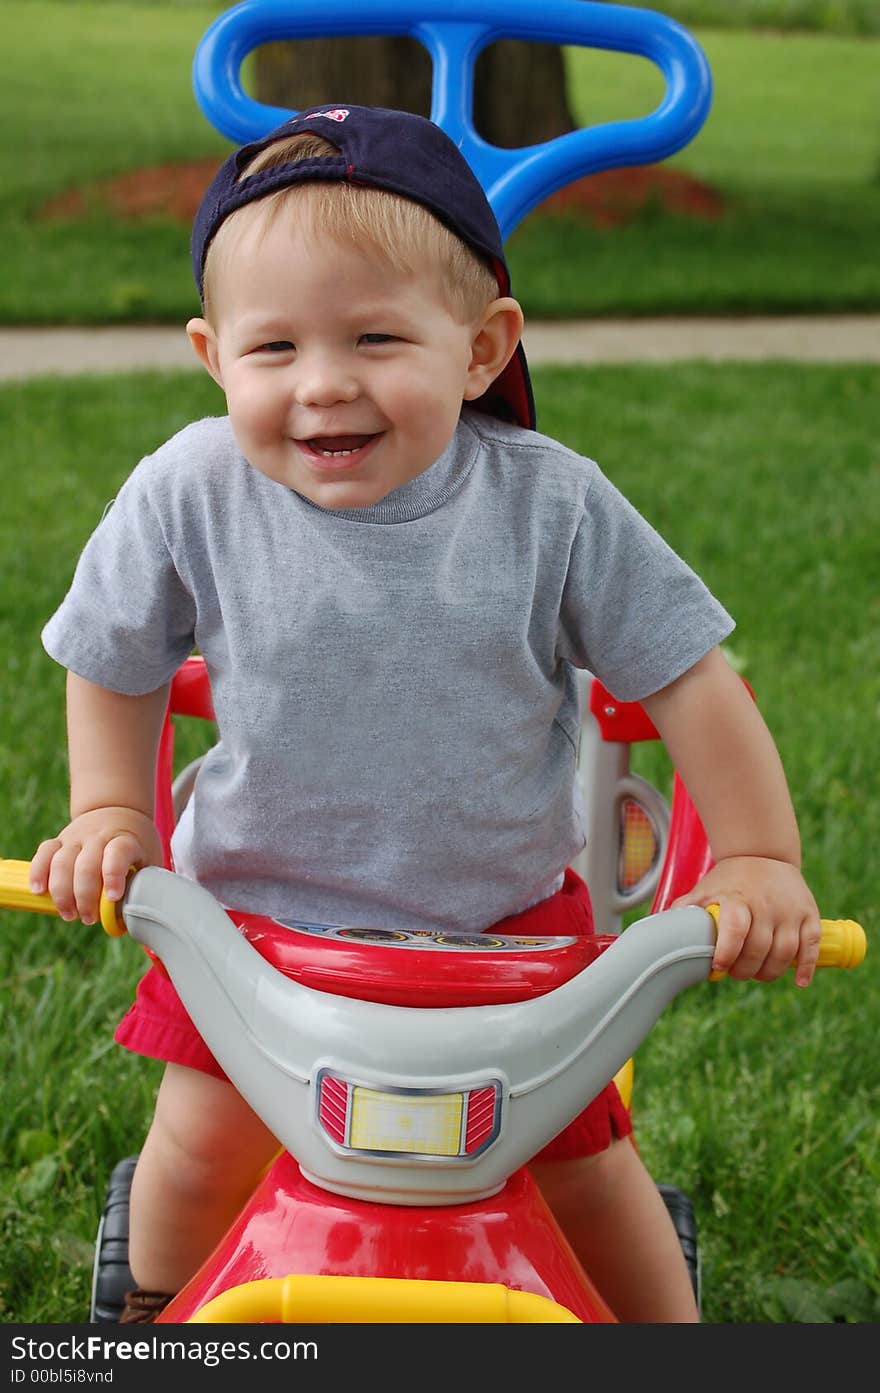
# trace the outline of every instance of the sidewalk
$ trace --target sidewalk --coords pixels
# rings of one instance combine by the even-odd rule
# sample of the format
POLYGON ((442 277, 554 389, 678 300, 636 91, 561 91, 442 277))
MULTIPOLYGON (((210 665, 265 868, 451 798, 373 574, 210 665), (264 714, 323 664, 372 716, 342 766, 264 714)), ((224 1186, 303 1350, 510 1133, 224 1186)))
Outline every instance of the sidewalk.
MULTIPOLYGON (((666 318, 577 322, 536 321, 527 325, 524 342, 530 363, 575 363, 668 362, 696 359, 715 361, 783 359, 817 362, 880 362, 880 316, 840 315, 737 318, 666 318)), ((71 375, 89 372, 114 372, 147 369, 195 369, 199 366, 180 325, 83 328, 0 328, 0 380, 19 380, 38 375, 71 375)))

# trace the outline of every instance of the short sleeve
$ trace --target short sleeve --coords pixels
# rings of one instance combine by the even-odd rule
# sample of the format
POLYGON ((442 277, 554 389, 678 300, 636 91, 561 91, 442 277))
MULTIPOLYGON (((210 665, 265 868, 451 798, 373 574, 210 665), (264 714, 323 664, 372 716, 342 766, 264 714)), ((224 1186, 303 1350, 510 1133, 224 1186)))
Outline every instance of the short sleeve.
POLYGON ((42 642, 49 655, 67 669, 96 684, 125 694, 136 695, 155 690, 169 680, 194 646, 195 604, 175 565, 161 517, 161 500, 154 495, 148 459, 131 474, 84 548, 67 595, 42 631, 42 642))
POLYGON ((596 467, 588 485, 583 516, 573 542, 562 601, 559 655, 596 676, 619 700, 639 700, 669 684, 695 664, 732 631, 735 622, 688 565, 596 467))

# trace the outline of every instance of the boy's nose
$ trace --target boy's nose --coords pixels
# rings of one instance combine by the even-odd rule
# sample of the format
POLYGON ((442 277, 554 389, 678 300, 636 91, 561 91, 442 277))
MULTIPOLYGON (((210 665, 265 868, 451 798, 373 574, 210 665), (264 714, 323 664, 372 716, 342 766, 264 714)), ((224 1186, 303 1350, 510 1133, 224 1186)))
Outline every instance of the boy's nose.
POLYGON ((304 361, 297 361, 297 379, 295 393, 298 404, 305 406, 313 405, 328 406, 341 402, 352 401, 357 397, 359 389, 356 378, 343 364, 329 357, 317 356, 304 361))

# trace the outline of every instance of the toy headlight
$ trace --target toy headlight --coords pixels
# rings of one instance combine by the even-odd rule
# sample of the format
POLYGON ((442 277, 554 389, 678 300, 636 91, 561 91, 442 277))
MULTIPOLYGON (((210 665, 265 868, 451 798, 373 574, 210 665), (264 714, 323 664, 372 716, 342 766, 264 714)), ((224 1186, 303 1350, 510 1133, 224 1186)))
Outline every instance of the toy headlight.
POLYGON ((338 1150, 365 1155, 394 1156, 429 1159, 436 1157, 471 1159, 482 1153, 499 1136, 502 1092, 500 1081, 491 1079, 464 1090, 377 1088, 322 1070, 317 1077, 317 1114, 320 1127, 338 1150))

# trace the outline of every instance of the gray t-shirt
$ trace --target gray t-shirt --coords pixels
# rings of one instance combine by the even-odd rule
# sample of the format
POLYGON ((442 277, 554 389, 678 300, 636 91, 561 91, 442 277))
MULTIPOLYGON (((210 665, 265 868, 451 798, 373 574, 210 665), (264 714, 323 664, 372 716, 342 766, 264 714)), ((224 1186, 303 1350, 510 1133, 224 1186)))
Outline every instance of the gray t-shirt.
POLYGON ((206 758, 174 838, 175 866, 232 906, 305 921, 477 931, 546 896, 585 843, 573 781, 579 724, 574 666, 590 670, 621 700, 642 698, 677 678, 730 632, 734 622, 695 575, 600 472, 598 466, 550 439, 467 409, 447 450, 428 471, 367 509, 325 510, 253 469, 239 452, 227 417, 194 422, 137 466, 83 551, 70 591, 42 634, 46 649, 59 663, 98 685, 129 694, 146 693, 166 683, 195 646, 204 656, 211 682, 220 740, 206 758))

